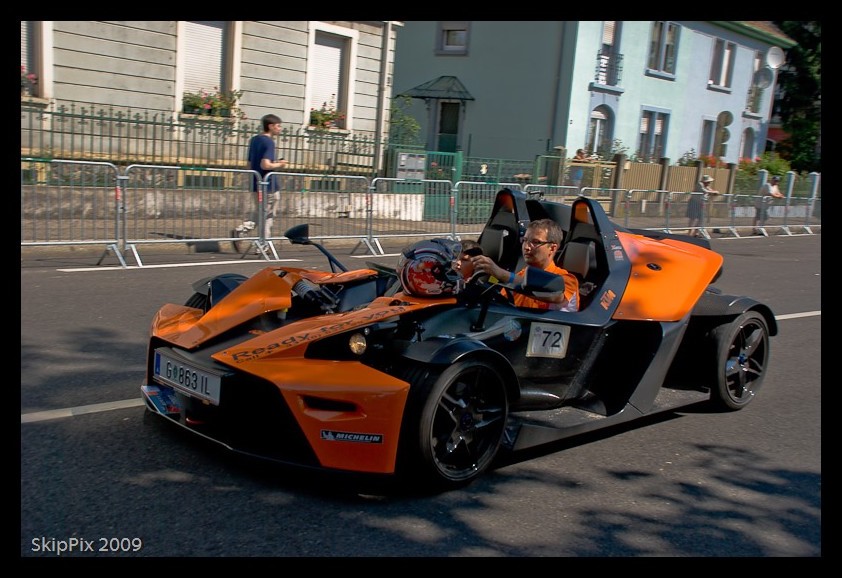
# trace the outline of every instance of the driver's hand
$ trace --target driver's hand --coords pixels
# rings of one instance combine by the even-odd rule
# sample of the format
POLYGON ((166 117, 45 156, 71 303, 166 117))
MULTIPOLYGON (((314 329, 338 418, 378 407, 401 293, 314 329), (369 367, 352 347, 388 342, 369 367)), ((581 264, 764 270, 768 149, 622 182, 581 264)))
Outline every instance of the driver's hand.
POLYGON ((471 259, 475 272, 481 272, 495 277, 499 279, 501 278, 508 278, 508 272, 497 265, 488 256, 482 255, 474 257, 471 259))

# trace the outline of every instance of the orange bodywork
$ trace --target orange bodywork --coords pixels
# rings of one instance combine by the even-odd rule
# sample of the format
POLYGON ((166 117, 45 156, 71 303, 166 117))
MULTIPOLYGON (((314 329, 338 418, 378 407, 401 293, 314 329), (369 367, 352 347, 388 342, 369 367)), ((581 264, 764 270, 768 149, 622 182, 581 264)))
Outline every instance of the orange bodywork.
POLYGON ((302 278, 318 283, 342 283, 376 275, 375 271, 366 269, 337 273, 330 273, 294 268, 284 268, 288 274, 280 278, 277 273, 282 267, 267 267, 245 281, 203 316, 195 309, 168 304, 155 317, 152 324, 158 329, 160 337, 178 346, 188 349, 193 349, 208 339, 266 312, 287 310, 291 304, 291 291, 294 284, 302 278))
MULTIPOLYGON (((308 343, 392 318, 407 312, 442 304, 455 304, 455 298, 411 300, 402 297, 378 297, 364 309, 298 320, 272 331, 255 334, 253 338, 213 354, 214 359, 237 370, 257 376, 276 385, 320 462, 325 467, 373 473, 393 473, 403 413, 409 389, 408 383, 353 360, 304 359, 308 343), (335 433, 340 432, 346 438, 338 442, 335 433)), ((190 349, 217 335, 264 312, 285 309, 291 305, 291 286, 300 278, 306 277, 315 282, 346 281, 375 273, 357 271, 335 274, 285 268, 289 273, 279 278, 272 266, 245 281, 203 316, 201 310, 172 304, 164 306, 153 319, 152 334, 174 345, 190 349)))
MULTIPOLYGON (((717 253, 696 245, 671 239, 653 240, 640 235, 618 232, 617 236, 631 263, 631 272, 626 289, 614 314, 614 319, 634 320, 678 321, 690 312, 722 266, 723 257, 717 253)), ((618 255, 612 255, 609 250, 609 258, 622 258, 622 253, 618 251, 618 255)))

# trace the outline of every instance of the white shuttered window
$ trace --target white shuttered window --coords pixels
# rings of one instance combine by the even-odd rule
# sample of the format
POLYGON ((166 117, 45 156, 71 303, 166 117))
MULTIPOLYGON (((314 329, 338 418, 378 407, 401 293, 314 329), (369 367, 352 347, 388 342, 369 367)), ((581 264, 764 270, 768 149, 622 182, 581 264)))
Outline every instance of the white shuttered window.
POLYGON ((29 23, 26 21, 21 21, 21 66, 25 67, 28 72, 30 70, 29 53, 29 23))
POLYGON ((304 125, 330 129, 351 130, 354 122, 357 45, 359 41, 359 32, 353 29, 321 21, 309 21, 307 72, 304 99, 305 108, 304 125), (312 110, 321 111, 326 104, 327 114, 312 114, 312 110))
POLYGON ((337 111, 344 113, 346 108, 346 100, 343 89, 344 83, 344 68, 346 44, 346 39, 335 35, 317 31, 312 54, 313 62, 312 94, 309 108, 318 110, 327 104, 328 106, 333 105, 337 111))
POLYGON ((184 90, 188 92, 197 92, 203 89, 213 93, 216 89, 227 90, 224 71, 225 38, 226 22, 222 21, 187 21, 185 25, 185 59, 184 90))
POLYGON ((21 91, 21 95, 34 96, 40 96, 41 78, 37 60, 38 54, 36 43, 40 36, 35 28, 39 23, 28 21, 21 21, 21 66, 27 75, 35 74, 35 81, 31 82, 27 79, 22 78, 21 91))

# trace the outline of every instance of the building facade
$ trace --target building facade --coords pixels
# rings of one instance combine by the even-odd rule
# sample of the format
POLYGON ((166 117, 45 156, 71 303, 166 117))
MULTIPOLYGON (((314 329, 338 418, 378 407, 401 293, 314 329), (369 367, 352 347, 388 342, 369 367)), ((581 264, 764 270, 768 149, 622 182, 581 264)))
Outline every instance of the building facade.
POLYGON ((562 151, 569 158, 579 147, 608 159, 619 151, 638 161, 710 156, 729 162, 756 157, 764 151, 777 70, 785 58, 785 50, 796 44, 769 22, 650 21, 406 21, 397 39, 393 95, 413 96, 412 114, 420 122, 428 150, 463 151, 467 156, 516 159, 562 151))
MULTIPOLYGON (((235 101, 236 112, 252 120, 270 112, 280 115, 286 126, 306 128, 315 121, 312 112, 327 109, 331 115, 326 127, 333 131, 383 135, 388 119, 395 37, 400 23, 380 21, 21 21, 22 95, 52 108, 69 102, 163 111, 176 116, 198 112, 187 108, 185 95, 205 96, 210 103, 216 94, 235 101), (31 74, 32 82, 24 81, 31 74)), ((221 114, 230 114, 231 102, 224 102, 221 114)))

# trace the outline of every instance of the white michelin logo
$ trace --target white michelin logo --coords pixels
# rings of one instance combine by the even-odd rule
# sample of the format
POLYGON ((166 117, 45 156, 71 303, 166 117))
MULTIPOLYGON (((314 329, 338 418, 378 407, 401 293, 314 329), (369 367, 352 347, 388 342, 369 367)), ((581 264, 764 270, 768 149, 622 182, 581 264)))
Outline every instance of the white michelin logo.
POLYGON ((363 443, 383 443, 383 434, 372 434, 349 432, 341 432, 329 430, 321 430, 320 435, 320 439, 327 441, 343 441, 363 443))

